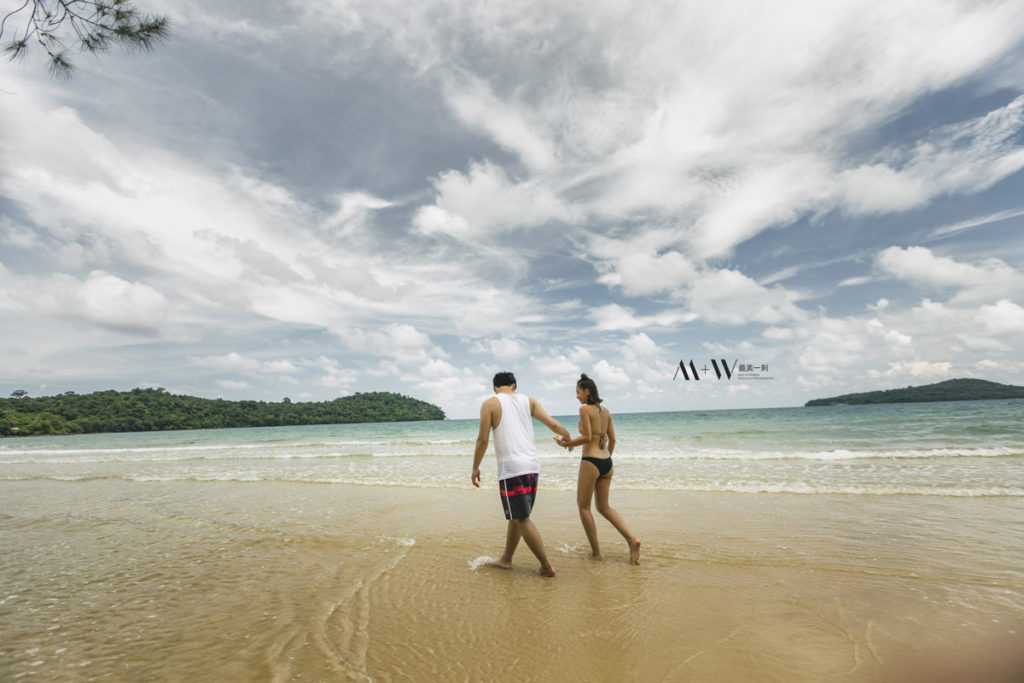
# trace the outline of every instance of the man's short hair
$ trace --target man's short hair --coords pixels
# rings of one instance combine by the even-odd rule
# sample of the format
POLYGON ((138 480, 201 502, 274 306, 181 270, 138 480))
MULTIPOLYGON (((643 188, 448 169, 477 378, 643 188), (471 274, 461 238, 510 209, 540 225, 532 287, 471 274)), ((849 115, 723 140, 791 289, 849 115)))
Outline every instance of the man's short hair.
POLYGON ((512 372, 499 372, 494 377, 493 382, 493 386, 497 388, 505 386, 513 386, 517 384, 515 377, 512 372))

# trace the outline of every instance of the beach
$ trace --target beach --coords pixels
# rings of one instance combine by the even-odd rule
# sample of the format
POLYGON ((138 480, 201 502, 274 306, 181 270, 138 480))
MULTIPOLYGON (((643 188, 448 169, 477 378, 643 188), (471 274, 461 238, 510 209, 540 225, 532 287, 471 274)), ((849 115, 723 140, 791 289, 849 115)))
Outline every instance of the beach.
POLYGON ((505 529, 489 454, 480 490, 469 485, 473 422, 109 435, 2 441, 0 447, 0 680, 144 680, 776 681, 1019 680, 1024 616, 1024 496, 1019 438, 1004 428, 1019 416, 1020 404, 969 408, 973 440, 951 415, 962 408, 911 409, 916 431, 894 446, 881 445, 894 437, 879 425, 893 412, 766 412, 748 437, 736 425, 750 426, 751 414, 621 418, 611 501, 643 543, 640 566, 630 566, 626 544, 608 523, 598 518, 604 561, 592 560, 578 519, 571 477, 577 461, 537 436, 544 455, 535 520, 558 574, 553 580, 535 575, 536 561, 522 543, 511 571, 483 566, 502 551, 505 529), (849 435, 824 448, 818 445, 841 417, 849 435), (676 425, 686 439, 680 448, 665 425, 676 425), (637 444, 655 455, 646 460, 626 449, 637 444), (874 440, 856 439, 858 419, 874 440), (1017 678, 998 678, 999 665, 1016 671, 1017 678))
POLYGON ((535 517, 559 575, 553 579, 537 578, 528 548, 520 548, 514 570, 479 567, 483 557, 500 554, 504 528, 495 492, 280 483, 93 482, 0 485, 3 502, 2 678, 42 680, 670 680, 873 681, 897 676, 942 656, 964 662, 1020 633, 1024 604, 1024 506, 1020 501, 817 498, 803 496, 649 492, 614 495, 613 502, 644 542, 641 565, 630 567, 625 545, 607 523, 600 527, 606 560, 590 561, 570 492, 541 493, 535 517))

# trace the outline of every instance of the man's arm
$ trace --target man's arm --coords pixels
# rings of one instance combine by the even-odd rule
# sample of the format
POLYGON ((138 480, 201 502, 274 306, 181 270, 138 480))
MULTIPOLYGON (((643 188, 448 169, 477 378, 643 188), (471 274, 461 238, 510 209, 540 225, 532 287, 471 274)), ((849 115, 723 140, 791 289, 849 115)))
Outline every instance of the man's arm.
POLYGON ((530 398, 531 416, 539 421, 546 426, 553 432, 561 436, 565 439, 570 439, 571 435, 567 429, 557 421, 553 419, 535 399, 530 398))
POLYGON ((501 406, 496 397, 491 397, 484 401, 481 407, 480 419, 474 457, 471 479, 474 486, 479 487, 480 476, 479 467, 488 447, 490 432, 494 423, 494 411, 495 405, 501 406))

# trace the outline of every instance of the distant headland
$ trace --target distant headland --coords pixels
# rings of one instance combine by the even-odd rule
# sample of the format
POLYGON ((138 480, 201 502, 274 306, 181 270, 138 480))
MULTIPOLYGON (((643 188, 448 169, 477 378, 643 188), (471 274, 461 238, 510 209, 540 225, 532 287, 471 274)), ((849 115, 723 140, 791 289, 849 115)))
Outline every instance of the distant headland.
POLYGON ((808 401, 805 405, 810 407, 824 406, 949 401, 1006 399, 1011 398, 1024 398, 1024 387, 1002 384, 978 379, 960 378, 922 386, 850 394, 808 401))
POLYGON ((164 389, 138 388, 126 392, 104 391, 80 395, 72 392, 46 397, 30 397, 21 389, 6 399, 0 399, 0 436, 59 435, 83 433, 151 431, 324 424, 443 420, 446 414, 437 406, 403 395, 387 392, 360 393, 324 402, 293 402, 287 397, 280 402, 248 401, 230 401, 171 394, 164 389))

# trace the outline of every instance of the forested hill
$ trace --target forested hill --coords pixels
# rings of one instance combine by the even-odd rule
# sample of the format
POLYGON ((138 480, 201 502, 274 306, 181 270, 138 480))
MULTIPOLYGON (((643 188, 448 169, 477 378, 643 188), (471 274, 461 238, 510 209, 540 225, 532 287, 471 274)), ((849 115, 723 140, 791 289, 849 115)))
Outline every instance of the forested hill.
POLYGON ((0 399, 0 436, 33 435, 271 426, 433 420, 445 419, 445 413, 436 406, 416 399, 388 392, 360 393, 330 401, 294 403, 288 399, 275 403, 259 401, 231 401, 170 394, 164 389, 136 389, 127 392, 105 391, 80 395, 72 392, 50 397, 27 397, 0 399))
POLYGON ((915 387, 850 394, 808 401, 805 406, 825 406, 859 404, 900 403, 970 400, 984 400, 1014 398, 1024 398, 1024 387, 1003 384, 977 379, 954 379, 934 384, 915 387))

